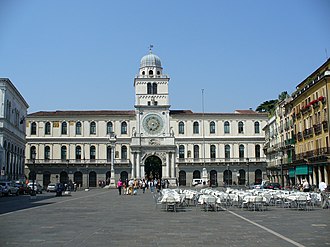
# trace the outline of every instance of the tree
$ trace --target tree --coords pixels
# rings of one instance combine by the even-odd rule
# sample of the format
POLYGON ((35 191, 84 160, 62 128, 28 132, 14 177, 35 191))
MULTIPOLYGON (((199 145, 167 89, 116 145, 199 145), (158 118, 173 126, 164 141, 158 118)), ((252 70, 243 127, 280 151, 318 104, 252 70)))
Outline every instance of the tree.
POLYGON ((278 99, 274 100, 272 100, 266 101, 259 105, 256 109, 257 112, 264 113, 268 113, 269 115, 273 115, 276 108, 277 104, 288 97, 289 97, 289 93, 288 95, 287 91, 283 91, 278 95, 278 99))
POLYGON ((279 93, 278 100, 280 101, 282 101, 290 96, 289 95, 287 92, 287 91, 283 91, 280 95, 279 93))
POLYGON ((276 105, 278 102, 278 100, 268 100, 270 101, 266 101, 259 105, 256 109, 257 112, 263 113, 267 113, 272 114, 274 112, 276 105))

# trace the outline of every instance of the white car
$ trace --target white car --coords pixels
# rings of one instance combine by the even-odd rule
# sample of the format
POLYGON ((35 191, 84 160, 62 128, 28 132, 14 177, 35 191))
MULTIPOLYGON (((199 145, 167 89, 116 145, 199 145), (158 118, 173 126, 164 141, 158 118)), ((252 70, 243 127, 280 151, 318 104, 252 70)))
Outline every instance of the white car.
POLYGON ((10 181, 1 181, 0 184, 2 187, 2 194, 5 195, 13 194, 18 195, 19 193, 19 189, 16 187, 14 182, 10 181))
POLYGON ((51 183, 47 186, 47 190, 45 191, 50 192, 56 192, 57 188, 57 185, 55 183, 51 183))
POLYGON ((206 181, 205 181, 202 179, 193 179, 192 182, 192 186, 201 185, 206 185, 206 181))

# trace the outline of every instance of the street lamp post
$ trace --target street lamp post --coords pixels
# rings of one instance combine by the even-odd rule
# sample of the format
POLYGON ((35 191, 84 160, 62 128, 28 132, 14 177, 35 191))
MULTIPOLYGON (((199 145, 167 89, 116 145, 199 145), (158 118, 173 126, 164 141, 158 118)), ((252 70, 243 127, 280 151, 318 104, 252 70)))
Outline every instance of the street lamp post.
POLYGON ((35 185, 35 176, 36 178, 35 165, 36 154, 35 150, 33 150, 31 155, 33 166, 33 170, 32 187, 31 196, 36 196, 35 185))
POLYGON ((227 164, 227 185, 229 188, 229 164, 227 164))
POLYGON ((116 136, 114 132, 110 132, 109 140, 111 149, 111 162, 110 167, 111 165, 110 172, 111 170, 110 181, 109 188, 114 188, 116 187, 115 180, 114 164, 114 160, 115 152, 114 152, 116 140, 116 136))
POLYGON ((66 160, 66 165, 67 179, 67 184, 69 184, 69 159, 66 160))
POLYGON ((248 172, 247 173, 247 180, 248 188, 250 186, 249 175, 249 158, 246 158, 248 172))
POLYGON ((87 189, 89 189, 89 177, 88 164, 86 164, 86 168, 87 178, 87 189))
POLYGON ((284 187, 284 182, 283 167, 283 153, 281 150, 279 154, 280 158, 280 163, 281 167, 280 165, 281 171, 281 184, 283 190, 284 187))

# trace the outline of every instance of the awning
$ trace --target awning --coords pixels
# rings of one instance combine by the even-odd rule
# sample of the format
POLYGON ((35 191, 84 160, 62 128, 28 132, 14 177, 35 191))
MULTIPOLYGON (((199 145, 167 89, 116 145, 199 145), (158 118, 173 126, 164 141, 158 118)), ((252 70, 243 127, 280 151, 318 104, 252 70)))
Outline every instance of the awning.
POLYGON ((312 174, 312 166, 304 165, 300 165, 302 166, 296 166, 295 169, 295 175, 305 175, 312 174))
POLYGON ((295 177, 295 168, 289 168, 289 177, 293 177, 291 178, 295 177))

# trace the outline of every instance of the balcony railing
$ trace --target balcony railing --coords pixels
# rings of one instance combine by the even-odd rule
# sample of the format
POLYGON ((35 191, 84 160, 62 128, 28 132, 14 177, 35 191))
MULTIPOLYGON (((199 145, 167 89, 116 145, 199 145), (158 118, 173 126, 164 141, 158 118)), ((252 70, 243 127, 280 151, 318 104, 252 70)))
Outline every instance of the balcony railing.
POLYGON ((322 133, 322 124, 317 124, 313 126, 315 135, 318 135, 322 133))
POLYGON ((327 156, 330 155, 330 148, 324 147, 326 148, 322 148, 309 151, 297 154, 296 153, 293 157, 293 161, 306 159, 314 157, 322 156, 323 155, 327 156))
MULTIPOLYGON (((107 159, 67 159, 69 160, 63 159, 35 159, 34 161, 31 159, 27 159, 27 165, 30 165, 34 163, 36 165, 41 165, 45 164, 50 165, 63 165, 67 166, 78 165, 83 165, 91 164, 100 165, 109 165, 111 164, 111 160, 107 159)), ((129 164, 131 160, 125 159, 115 159, 114 162, 115 165, 120 165, 129 164)))
POLYGON ((289 139, 288 139, 284 141, 285 146, 295 145, 293 144, 295 144, 295 139, 293 138, 289 139))
POLYGON ((303 136, 302 132, 298 132, 296 136, 296 138, 298 141, 302 141, 303 137, 303 136))
POLYGON ((328 121, 323 121, 322 123, 324 132, 328 131, 328 121))
POLYGON ((313 136, 313 128, 307 128, 309 129, 305 129, 303 132, 303 135, 304 139, 307 139, 313 136))
MULTIPOLYGON (((199 164, 203 164, 205 161, 205 164, 217 164, 238 163, 242 163, 246 164, 247 162, 246 158, 204 158, 206 159, 200 158, 177 158, 177 163, 184 163, 199 164)), ((266 158, 249 158, 249 163, 262 162, 266 162, 266 158)))

